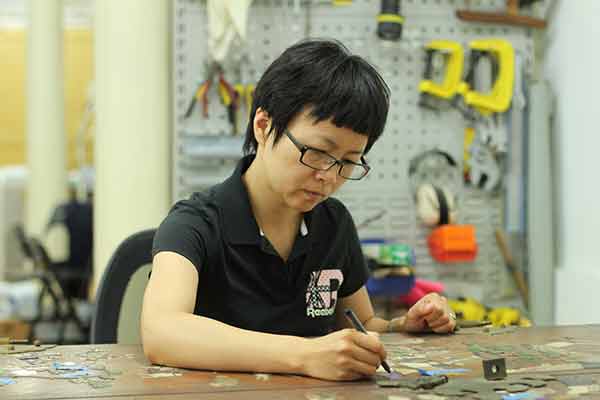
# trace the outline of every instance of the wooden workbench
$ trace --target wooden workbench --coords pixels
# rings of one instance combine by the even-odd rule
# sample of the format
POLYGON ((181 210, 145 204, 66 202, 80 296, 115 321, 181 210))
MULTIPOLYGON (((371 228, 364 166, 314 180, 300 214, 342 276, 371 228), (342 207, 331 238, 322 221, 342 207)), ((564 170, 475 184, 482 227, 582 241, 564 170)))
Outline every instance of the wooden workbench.
MULTIPOLYGON (((141 345, 88 345, 84 346, 61 346, 36 353, 0 354, 0 377, 12 377, 15 383, 0 386, 0 399, 34 399, 119 398, 134 397, 138 399, 296 399, 309 400, 372 399, 383 400, 410 399, 431 400, 435 389, 380 388, 373 380, 343 383, 323 381, 299 376, 256 374, 222 373, 151 367, 142 353, 141 345), (68 379, 65 374, 75 374, 68 379)), ((568 382, 548 381, 546 387, 530 390, 530 398, 562 398, 566 395, 600 399, 600 325, 566 327, 502 329, 478 328, 464 329, 453 335, 382 335, 388 354, 388 361, 394 369, 410 377, 418 377, 417 368, 429 370, 452 369, 467 369, 462 373, 449 376, 450 382, 465 382, 482 377, 482 359, 505 357, 509 377, 537 374, 550 375, 568 382)))

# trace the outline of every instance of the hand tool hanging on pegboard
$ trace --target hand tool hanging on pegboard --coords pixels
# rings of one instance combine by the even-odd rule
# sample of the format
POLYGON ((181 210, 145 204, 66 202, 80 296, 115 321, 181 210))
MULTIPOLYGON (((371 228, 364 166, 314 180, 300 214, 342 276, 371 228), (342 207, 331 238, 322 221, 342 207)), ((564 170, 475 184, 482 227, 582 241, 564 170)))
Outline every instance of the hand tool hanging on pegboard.
POLYGON ((443 107, 443 103, 449 105, 458 93, 458 88, 462 78, 464 61, 464 54, 463 49, 460 43, 448 40, 435 40, 428 43, 425 47, 426 56, 425 67, 422 80, 419 85, 420 96, 419 101, 419 106, 434 109, 439 109, 443 107), (435 72, 436 60, 438 55, 443 57, 445 66, 445 73, 441 83, 436 83, 434 78, 435 72))
POLYGON ((381 12, 377 17, 377 34, 380 39, 388 41, 397 41, 401 39, 403 30, 404 18, 401 14, 401 4, 400 0, 381 0, 381 12))
POLYGON ((519 10, 541 0, 507 0, 506 12, 502 13, 483 12, 468 10, 458 10, 456 14, 458 18, 467 21, 511 25, 542 29, 546 27, 546 21, 542 19, 520 14, 519 10))
POLYGON ((515 62, 514 49, 509 41, 501 39, 472 40, 469 44, 470 55, 465 78, 461 81, 463 72, 464 58, 462 47, 459 43, 445 40, 435 40, 425 45, 426 57, 423 79, 419 86, 420 95, 419 106, 439 110, 450 104, 459 109, 470 125, 465 131, 465 155, 463 164, 465 181, 487 191, 493 191, 499 188, 502 176, 502 171, 499 160, 499 153, 506 152, 506 128, 499 121, 499 115, 507 111, 511 104, 513 95, 515 74, 515 62), (490 90, 481 87, 477 79, 483 61, 488 61, 490 66, 489 76, 490 90), (434 63, 436 55, 443 55, 445 62, 445 73, 441 83, 435 83, 434 63))
POLYGON ((227 109, 228 120, 231 124, 233 136, 238 133, 237 116, 237 112, 239 107, 240 99, 239 92, 235 90, 234 86, 229 83, 224 77, 222 71, 219 75, 218 88, 220 98, 222 103, 227 109))
POLYGON ((459 96, 455 97, 454 103, 470 124, 465 131, 465 149, 464 170, 465 182, 483 190, 494 192, 500 188, 503 174, 502 161, 506 152, 507 132, 502 116, 511 106, 513 97, 515 73, 515 61, 514 48, 509 41, 502 39, 472 40, 469 45, 470 49, 470 59, 465 79, 458 87, 459 96), (490 74, 491 90, 486 91, 478 86, 477 78, 478 69, 484 60, 488 61, 491 69, 490 74))
POLYGON ((220 72, 220 66, 214 62, 206 62, 204 65, 204 80, 199 81, 195 93, 188 106, 184 115, 184 119, 190 118, 197 104, 200 103, 202 108, 202 114, 205 119, 209 117, 208 109, 209 101, 208 96, 210 88, 211 88, 214 75, 220 72))
POLYGON ((512 100, 514 85, 515 66, 514 63, 514 49, 509 41, 502 39, 486 39, 482 40, 474 40, 470 42, 470 62, 466 78, 458 87, 458 93, 462 96, 457 99, 462 100, 464 106, 474 110, 484 116, 489 116, 495 113, 502 113, 508 110, 512 100), (491 91, 485 93, 476 89, 476 72, 481 60, 486 57, 491 61, 492 69, 492 80, 493 82, 491 91))

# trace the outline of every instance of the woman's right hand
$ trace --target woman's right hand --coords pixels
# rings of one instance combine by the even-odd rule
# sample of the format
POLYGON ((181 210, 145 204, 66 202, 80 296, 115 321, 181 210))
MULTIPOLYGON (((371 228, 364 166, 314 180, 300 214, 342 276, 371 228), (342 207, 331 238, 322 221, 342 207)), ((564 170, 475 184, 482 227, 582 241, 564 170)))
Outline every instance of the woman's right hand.
POLYGON ((376 333, 365 334, 353 329, 344 329, 321 337, 307 340, 306 346, 302 351, 302 369, 304 374, 316 378, 339 381, 354 380, 374 375, 378 367, 386 357, 386 352, 376 333))

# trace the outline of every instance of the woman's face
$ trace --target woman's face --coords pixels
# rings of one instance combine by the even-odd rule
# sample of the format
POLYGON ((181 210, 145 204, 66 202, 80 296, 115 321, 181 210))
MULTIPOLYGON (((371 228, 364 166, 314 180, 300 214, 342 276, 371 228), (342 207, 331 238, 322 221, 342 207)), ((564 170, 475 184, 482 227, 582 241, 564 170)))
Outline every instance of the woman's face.
MULTIPOLYGON (((273 146, 274 133, 259 142, 257 156, 264 164, 266 173, 267 184, 271 192, 281 200, 283 206, 295 209, 300 212, 307 212, 334 193, 345 183, 346 179, 338 175, 339 165, 335 165, 327 171, 314 170, 300 162, 301 152, 287 135, 283 134, 275 146, 273 146)), ((338 160, 346 160, 360 163, 368 138, 349 129, 337 127, 329 121, 322 121, 315 124, 313 118, 309 116, 309 111, 305 111, 297 116, 288 126, 288 130, 298 143, 327 153, 338 160)), ((258 127, 255 118, 255 133, 258 127)))

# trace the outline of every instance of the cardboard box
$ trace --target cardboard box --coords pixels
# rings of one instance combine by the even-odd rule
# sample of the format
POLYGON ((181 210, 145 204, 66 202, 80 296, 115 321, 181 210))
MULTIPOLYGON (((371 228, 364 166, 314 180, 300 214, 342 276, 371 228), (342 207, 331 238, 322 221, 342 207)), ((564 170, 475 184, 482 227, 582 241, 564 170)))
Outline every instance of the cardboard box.
POLYGON ((12 339, 28 339, 31 327, 30 325, 24 322, 16 320, 0 320, 0 337, 8 337, 12 339))

